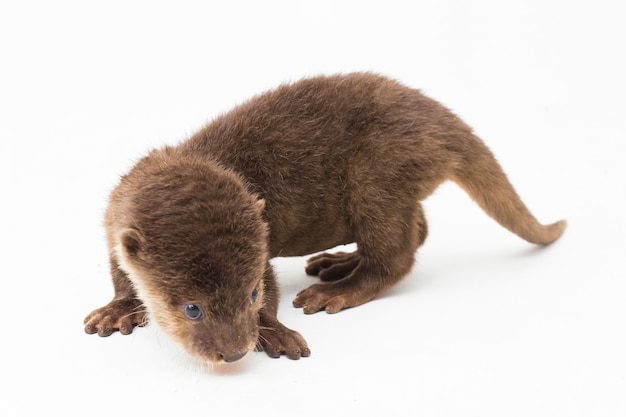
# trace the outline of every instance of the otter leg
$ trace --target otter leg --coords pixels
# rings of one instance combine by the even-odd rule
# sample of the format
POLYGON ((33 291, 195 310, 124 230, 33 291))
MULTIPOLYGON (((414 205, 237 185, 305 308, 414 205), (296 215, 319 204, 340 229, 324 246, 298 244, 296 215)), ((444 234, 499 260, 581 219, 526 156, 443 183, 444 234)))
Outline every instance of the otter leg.
POLYGON ((270 357, 277 358, 283 354, 287 355, 290 359, 297 359, 310 356, 310 351, 305 340, 299 333, 284 326, 277 318, 279 294, 275 276, 271 267, 268 262, 264 278, 264 301, 263 306, 259 312, 259 336, 257 344, 257 350, 265 350, 270 357))
POLYGON ((147 322, 146 313, 141 301, 137 299, 135 292, 125 272, 121 270, 115 258, 111 255, 110 259, 111 271, 115 294, 111 302, 106 305, 91 312, 84 320, 85 325, 84 329, 86 333, 91 334, 98 333, 99 336, 104 337, 111 335, 115 331, 120 331, 120 333, 126 335, 132 333, 133 326, 144 326, 147 322))
MULTIPOLYGON (((345 277, 330 283, 315 284, 300 292, 294 300, 292 305, 303 309, 304 313, 309 314, 324 310, 328 313, 336 313, 344 308, 355 307, 372 299, 404 277, 410 270, 414 262, 414 253, 427 237, 427 226, 420 203, 414 203, 413 207, 402 210, 398 210, 399 214, 395 218, 379 216, 363 216, 363 221, 355 222, 357 229, 358 259, 354 268, 345 277), (375 222, 367 219, 385 218, 385 222, 375 222)), ((317 259, 324 265, 322 260, 332 263, 329 257, 317 259)))
POLYGON ((333 281, 343 278, 351 273, 358 265, 360 261, 360 256, 358 251, 350 253, 341 252, 333 253, 323 253, 308 259, 305 271, 308 275, 317 276, 323 281, 333 281))

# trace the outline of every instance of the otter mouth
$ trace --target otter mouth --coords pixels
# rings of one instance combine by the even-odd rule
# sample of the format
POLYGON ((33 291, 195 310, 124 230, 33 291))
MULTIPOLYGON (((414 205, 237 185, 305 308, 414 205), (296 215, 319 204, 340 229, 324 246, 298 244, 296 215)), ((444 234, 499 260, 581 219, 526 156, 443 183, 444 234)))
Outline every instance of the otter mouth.
POLYGON ((224 347, 215 349, 210 352, 189 352, 194 356, 212 365, 217 365, 233 363, 239 361, 243 358, 250 352, 255 350, 256 343, 252 343, 244 348, 234 346, 231 348, 224 347))
POLYGON ((248 354, 248 350, 245 351, 229 353, 219 353, 218 356, 220 358, 220 362, 230 363, 235 362, 241 359, 248 354))

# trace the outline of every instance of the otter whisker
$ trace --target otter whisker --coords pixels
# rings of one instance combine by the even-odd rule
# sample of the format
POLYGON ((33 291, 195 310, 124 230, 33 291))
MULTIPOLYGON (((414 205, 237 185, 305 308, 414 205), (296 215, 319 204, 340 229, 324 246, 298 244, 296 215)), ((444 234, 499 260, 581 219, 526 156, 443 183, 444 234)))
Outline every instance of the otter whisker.
POLYGON ((262 326, 258 326, 258 327, 259 330, 263 330, 276 331, 276 329, 271 327, 262 326))

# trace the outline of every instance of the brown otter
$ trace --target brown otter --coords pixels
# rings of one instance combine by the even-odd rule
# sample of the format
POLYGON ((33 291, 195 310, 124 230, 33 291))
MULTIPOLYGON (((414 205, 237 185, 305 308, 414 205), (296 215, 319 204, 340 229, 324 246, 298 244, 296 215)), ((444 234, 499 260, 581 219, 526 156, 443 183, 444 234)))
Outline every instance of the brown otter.
POLYGON ((117 330, 124 334, 145 323, 147 315, 193 355, 211 363, 235 361, 257 346, 274 358, 283 354, 293 359, 311 354, 300 334, 285 327, 277 319, 278 289, 268 258, 305 255, 352 242, 358 245, 355 253, 321 254, 308 260, 306 272, 329 282, 313 285, 299 293, 292 304, 310 314, 322 310, 331 314, 369 301, 407 275, 413 265, 415 252, 427 237, 427 225, 420 202, 448 178, 458 184, 498 223, 529 242, 545 245, 560 237, 565 227, 564 220, 544 227, 535 219, 518 196, 490 151, 469 127, 439 103, 392 80, 368 72, 307 79, 278 88, 254 98, 219 117, 195 135, 176 146, 153 151, 124 176, 112 194, 105 218, 115 295, 112 301, 85 318, 85 332, 106 336, 117 330))

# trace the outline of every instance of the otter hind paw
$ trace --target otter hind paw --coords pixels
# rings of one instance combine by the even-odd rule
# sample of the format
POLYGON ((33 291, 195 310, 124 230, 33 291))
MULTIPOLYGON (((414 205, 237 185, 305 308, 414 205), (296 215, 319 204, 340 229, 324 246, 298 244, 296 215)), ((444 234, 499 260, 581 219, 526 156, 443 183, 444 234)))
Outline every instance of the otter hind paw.
POLYGON ((360 256, 357 251, 350 253, 341 252, 333 253, 323 253, 308 259, 306 264, 305 271, 308 275, 317 276, 323 281, 333 281, 338 280, 347 276, 359 265, 360 260, 360 256))

